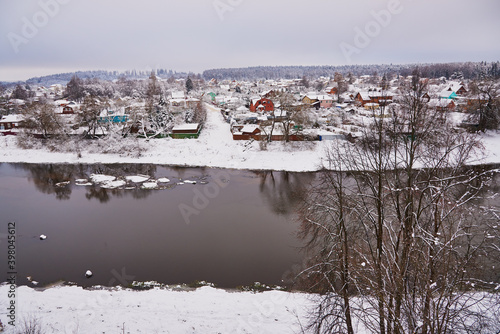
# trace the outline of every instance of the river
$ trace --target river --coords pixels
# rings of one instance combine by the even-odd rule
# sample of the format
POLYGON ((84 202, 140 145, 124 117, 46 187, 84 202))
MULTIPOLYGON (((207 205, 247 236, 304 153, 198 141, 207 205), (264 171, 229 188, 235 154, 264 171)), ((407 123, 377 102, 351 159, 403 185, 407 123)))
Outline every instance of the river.
MULTIPOLYGON (((303 256, 300 250, 302 243, 297 237, 298 223, 293 209, 304 193, 305 186, 315 177, 313 173, 258 172, 203 168, 179 168, 145 164, 121 165, 9 164, 4 162, 0 166, 0 201, 2 225, 1 237, 3 254, 7 254, 6 237, 8 222, 15 222, 17 284, 32 285, 28 277, 42 286, 60 281, 71 282, 84 286, 101 285, 107 286, 128 285, 135 281, 155 281, 165 284, 189 283, 204 280, 225 288, 232 288, 259 282, 272 285, 287 285, 293 268, 300 266, 303 256), (87 270, 92 270, 92 278, 84 277, 87 270), (39 238, 45 234, 45 241, 39 238)), ((2 273, 8 272, 6 258, 0 265, 2 273)))

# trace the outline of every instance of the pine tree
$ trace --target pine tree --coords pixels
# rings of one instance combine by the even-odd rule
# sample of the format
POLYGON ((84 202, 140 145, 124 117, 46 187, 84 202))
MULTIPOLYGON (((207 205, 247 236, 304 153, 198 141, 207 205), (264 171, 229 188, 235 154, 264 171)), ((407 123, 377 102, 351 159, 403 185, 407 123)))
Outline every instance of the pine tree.
POLYGON ((71 80, 67 83, 66 89, 66 93, 69 99, 78 101, 82 100, 85 95, 83 85, 83 80, 78 77, 78 76, 74 75, 71 80))
POLYGON ((188 77, 186 81, 186 85, 185 83, 187 93, 188 93, 192 90, 194 89, 194 85, 190 77, 188 77))

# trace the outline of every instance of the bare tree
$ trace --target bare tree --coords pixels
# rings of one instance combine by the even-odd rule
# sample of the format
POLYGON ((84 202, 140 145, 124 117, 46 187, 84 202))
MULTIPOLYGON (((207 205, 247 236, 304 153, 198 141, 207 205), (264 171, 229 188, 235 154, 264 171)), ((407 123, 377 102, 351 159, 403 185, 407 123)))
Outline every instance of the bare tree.
POLYGON ((56 114, 54 104, 44 100, 37 103, 30 104, 26 110, 25 117, 25 126, 30 134, 35 135, 39 135, 44 138, 48 138, 51 136, 63 134, 65 130, 65 125, 59 114, 56 114))
POLYGON ((194 109, 193 118, 193 122, 202 124, 206 121, 207 115, 207 111, 204 103, 203 102, 202 97, 200 97, 199 100, 194 109))
POLYGON ((310 327, 318 333, 353 332, 352 321, 354 317, 369 331, 375 333, 443 333, 475 331, 478 327, 470 319, 480 320, 484 324, 492 307, 498 311, 498 304, 486 299, 495 298, 494 294, 470 293, 471 283, 483 290, 493 292, 497 283, 485 281, 476 269, 483 264, 481 256, 487 252, 494 253, 493 244, 499 242, 497 225, 498 217, 494 211, 478 209, 482 189, 490 178, 489 172, 481 169, 468 168, 466 164, 480 146, 475 135, 454 130, 442 114, 429 108, 421 98, 426 89, 426 82, 415 72, 411 83, 402 88, 403 96, 399 106, 391 108, 392 119, 383 118, 384 109, 373 109, 371 125, 357 144, 333 147, 328 151, 326 168, 301 211, 303 237, 307 238, 312 254, 308 266, 303 272, 310 287, 320 287, 322 293, 310 327))
POLYGON ((136 114, 142 119, 139 121, 140 127, 140 135, 147 137, 161 137, 165 136, 173 125, 173 120, 167 103, 164 99, 161 85, 153 72, 152 72, 149 79, 146 91, 145 106, 145 112, 136 114))
POLYGON ((303 76, 300 82, 300 85, 304 86, 302 87, 308 88, 310 87, 310 83, 309 79, 305 76, 303 76))
POLYGON ((471 91, 467 108, 466 108, 469 114, 469 122, 473 122, 478 124, 478 130, 483 131, 494 129, 498 129, 500 125, 500 87, 496 79, 490 78, 471 82, 469 89, 471 91))
POLYGON ((345 79, 341 73, 336 72, 334 75, 334 81, 337 85, 337 102, 341 102, 340 99, 340 95, 347 91, 347 85, 348 85, 345 79))
POLYGON ((275 116, 273 119, 273 129, 275 123, 278 122, 281 128, 284 138, 285 142, 289 142, 291 133, 292 134, 294 125, 302 125, 305 120, 304 109, 300 104, 298 104, 295 98, 291 93, 285 92, 279 92, 275 97, 275 105, 277 105, 277 114, 275 111, 275 116), (278 117, 278 120, 275 118, 278 117))
POLYGON ((28 96, 26 91, 21 85, 17 84, 10 96, 11 99, 18 99, 25 100, 29 97, 28 96))
POLYGON ((388 89, 389 87, 389 80, 386 73, 384 73, 380 82, 380 86, 384 91, 388 89))
POLYGON ((85 135, 96 139, 98 133, 97 130, 101 129, 101 134, 105 134, 105 123, 101 117, 101 113, 109 107, 109 102, 105 99, 100 99, 90 95, 85 97, 83 102, 80 108, 80 113, 78 114, 77 121, 80 126, 88 127, 85 135))
POLYGON ((353 263, 351 251, 357 238, 353 238, 355 233, 350 225, 353 204, 349 198, 348 191, 345 182, 349 183, 348 173, 344 172, 342 158, 339 154, 340 150, 336 149, 327 151, 327 158, 330 163, 329 168, 335 168, 337 172, 333 173, 326 171, 320 174, 320 178, 315 187, 310 189, 301 209, 301 218, 303 222, 301 233, 302 237, 308 240, 306 247, 312 256, 308 261, 308 266, 299 276, 307 274, 307 288, 313 292, 318 292, 322 294, 313 316, 314 321, 310 324, 309 329, 316 333, 354 333, 351 296, 354 290, 351 274, 353 263))

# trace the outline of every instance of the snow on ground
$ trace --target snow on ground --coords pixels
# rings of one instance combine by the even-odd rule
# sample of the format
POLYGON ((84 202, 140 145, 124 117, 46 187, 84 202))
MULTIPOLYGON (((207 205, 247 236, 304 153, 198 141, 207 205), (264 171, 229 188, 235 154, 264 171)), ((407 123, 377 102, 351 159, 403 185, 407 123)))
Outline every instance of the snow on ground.
POLYGON ((80 157, 75 153, 59 153, 41 149, 35 149, 21 150, 16 146, 16 136, 0 136, 0 162, 57 163, 68 163, 72 164, 83 163, 147 163, 167 165, 198 166, 244 169, 266 169, 296 171, 317 171, 323 155, 326 142, 289 143, 287 144, 280 142, 269 143, 267 151, 261 151, 257 141, 250 144, 246 141, 233 141, 230 129, 230 125, 224 121, 219 109, 207 104, 207 121, 198 139, 151 139, 144 145, 149 149, 139 157, 116 154, 96 154, 87 152, 83 149, 80 157))
MULTIPOLYGON (((207 103, 207 121, 198 139, 152 139, 144 143, 148 149, 138 158, 132 154, 99 154, 86 152, 83 148, 80 158, 76 153, 59 153, 41 149, 21 150, 16 146, 16 136, 0 136, 0 162, 57 163, 68 163, 72 164, 81 163, 147 163, 167 165, 190 166, 201 166, 242 169, 263 170, 312 171, 318 170, 325 155, 325 150, 331 145, 331 141, 313 142, 294 142, 290 143, 274 142, 268 144, 267 150, 261 150, 258 142, 238 141, 233 141, 229 124, 224 121, 219 109, 207 103)), ((500 132, 489 132, 482 136, 484 141, 486 158, 475 163, 500 163, 500 132)))
POLYGON ((482 143, 485 149, 485 155, 484 159, 482 159, 477 163, 500 163, 500 131, 491 131, 481 135, 482 143))
MULTIPOLYGON (((232 292, 205 286, 194 291, 176 291, 156 288, 148 291, 139 291, 119 289, 87 290, 80 287, 55 287, 42 291, 23 286, 17 288, 16 313, 18 326, 22 325, 23 320, 28 318, 37 319, 41 325, 44 333, 265 333, 299 333, 306 322, 307 307, 311 305, 311 299, 307 294, 276 291, 269 291, 261 293, 245 292, 232 292)), ((5 326, 8 322, 6 311, 8 304, 7 298, 0 298, 0 319, 5 326)), ((7 296, 9 289, 8 285, 1 285, 0 296, 7 296)))

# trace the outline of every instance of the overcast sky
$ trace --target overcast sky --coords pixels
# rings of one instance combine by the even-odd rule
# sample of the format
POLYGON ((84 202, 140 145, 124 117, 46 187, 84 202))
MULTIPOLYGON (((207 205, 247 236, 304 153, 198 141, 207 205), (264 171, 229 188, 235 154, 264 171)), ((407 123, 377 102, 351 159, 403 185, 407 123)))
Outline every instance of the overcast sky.
POLYGON ((0 81, 24 80, 36 76, 78 70, 146 70, 161 68, 183 71, 201 72, 206 69, 266 65, 339 65, 350 64, 451 62, 462 61, 495 61, 500 59, 500 0, 311 0, 305 1, 283 0, 125 0, 119 1, 99 0, 0 0, 0 81))

